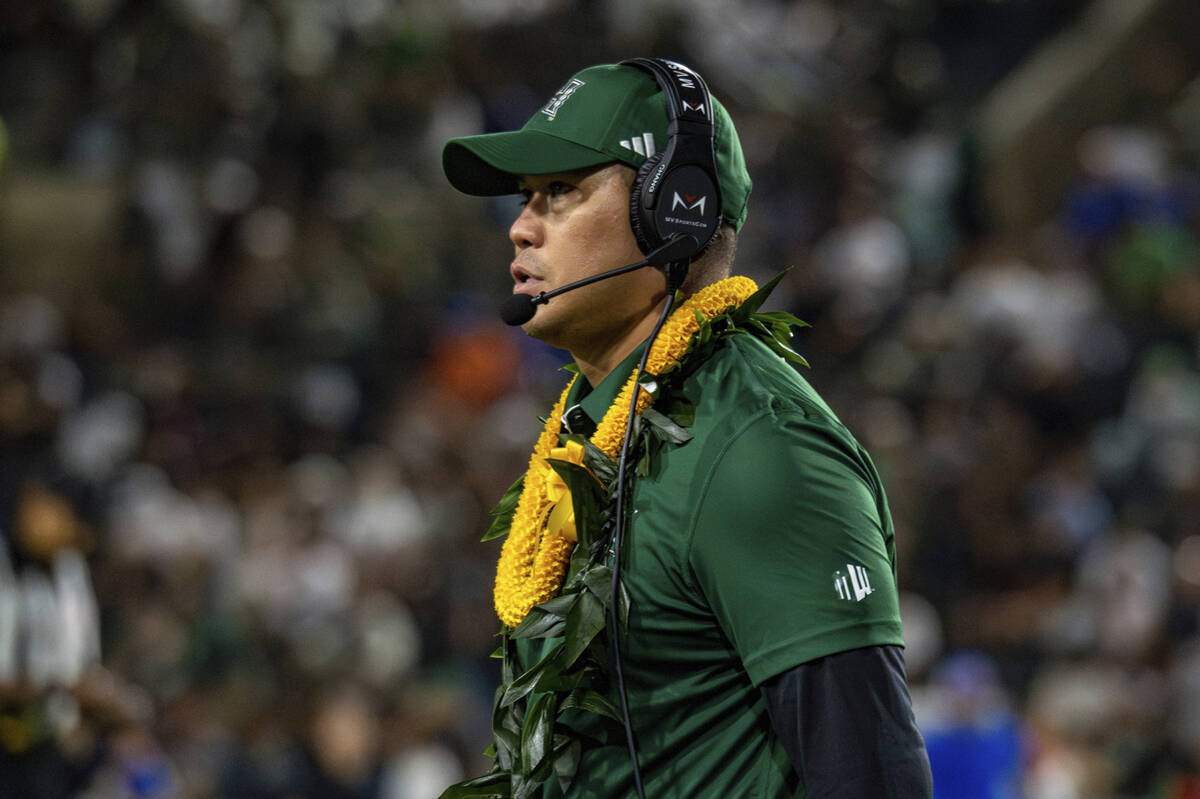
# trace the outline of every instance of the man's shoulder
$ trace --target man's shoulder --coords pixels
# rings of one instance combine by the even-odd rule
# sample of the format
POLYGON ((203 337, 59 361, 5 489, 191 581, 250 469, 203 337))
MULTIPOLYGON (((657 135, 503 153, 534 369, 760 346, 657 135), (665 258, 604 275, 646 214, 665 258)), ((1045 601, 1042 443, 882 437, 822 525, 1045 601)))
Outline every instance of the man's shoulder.
POLYGON ((757 338, 749 334, 729 336, 714 349, 710 356, 689 375, 685 391, 691 401, 711 414, 734 413, 745 418, 761 413, 796 413, 820 424, 841 425, 836 415, 816 390, 794 366, 779 356, 757 338))

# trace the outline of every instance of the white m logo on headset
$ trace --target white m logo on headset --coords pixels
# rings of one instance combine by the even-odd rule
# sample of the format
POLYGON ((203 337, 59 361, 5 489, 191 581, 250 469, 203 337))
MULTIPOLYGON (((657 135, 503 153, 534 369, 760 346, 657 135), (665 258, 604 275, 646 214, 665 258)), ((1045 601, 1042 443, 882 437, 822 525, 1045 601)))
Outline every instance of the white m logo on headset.
POLYGON ((699 211, 700 215, 704 215, 707 196, 702 196, 697 199, 693 196, 685 195, 675 192, 673 198, 671 209, 673 211, 681 206, 686 210, 695 211, 699 211))

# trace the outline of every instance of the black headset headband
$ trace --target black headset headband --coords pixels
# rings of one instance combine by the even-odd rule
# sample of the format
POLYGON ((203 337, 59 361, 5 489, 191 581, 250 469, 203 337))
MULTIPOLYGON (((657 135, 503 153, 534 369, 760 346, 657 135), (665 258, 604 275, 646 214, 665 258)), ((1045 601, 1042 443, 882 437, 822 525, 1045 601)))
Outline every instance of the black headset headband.
POLYGON ((631 225, 642 252, 648 253, 677 235, 689 235, 696 239, 698 246, 684 256, 687 263, 699 255, 715 235, 721 219, 721 198, 715 163, 715 110, 707 85, 698 73, 679 63, 662 59, 634 58, 620 63, 645 70, 655 78, 666 99, 668 118, 668 143, 665 149, 649 158, 640 168, 631 190, 630 209, 631 225))
POLYGON ((666 96, 668 105, 668 118, 671 123, 677 120, 701 125, 702 135, 711 135, 714 123, 714 116, 710 93, 705 82, 698 73, 683 64, 663 59, 635 58, 622 61, 621 64, 639 67, 653 75, 666 96))

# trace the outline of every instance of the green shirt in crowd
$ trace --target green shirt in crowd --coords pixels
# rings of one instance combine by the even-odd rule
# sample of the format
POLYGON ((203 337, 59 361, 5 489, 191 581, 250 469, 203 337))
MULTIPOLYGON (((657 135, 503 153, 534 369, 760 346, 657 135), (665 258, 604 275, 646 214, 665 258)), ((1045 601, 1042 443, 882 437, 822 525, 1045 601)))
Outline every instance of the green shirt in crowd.
MULTIPOLYGON (((870 458, 814 390, 791 366, 750 335, 730 336, 676 391, 695 408, 690 440, 678 445, 665 443, 652 461, 650 475, 633 480, 623 579, 631 600, 628 635, 622 639, 622 661, 646 797, 769 799, 804 796, 786 754, 773 734, 759 686, 773 676, 820 657, 863 646, 902 643, 895 573, 894 535, 883 488, 870 458)), ((582 713, 565 717, 587 741, 570 796, 615 799, 634 795, 632 772, 621 728, 582 713)), ((568 397, 563 421, 578 433, 601 418, 641 356, 639 349, 593 390, 580 378, 568 397)), ((545 642, 518 641, 517 654, 523 668, 532 664, 545 642)), ((545 797, 561 796, 556 779, 549 780, 545 797)))

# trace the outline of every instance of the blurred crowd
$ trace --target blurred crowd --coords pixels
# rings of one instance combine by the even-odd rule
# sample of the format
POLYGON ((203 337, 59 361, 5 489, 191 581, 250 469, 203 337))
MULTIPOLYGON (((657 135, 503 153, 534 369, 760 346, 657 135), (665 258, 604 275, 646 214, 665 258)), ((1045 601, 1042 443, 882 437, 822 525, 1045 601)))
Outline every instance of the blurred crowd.
POLYGON ((672 54, 696 65, 735 116, 756 185, 737 263, 759 281, 791 267, 772 302, 813 324, 796 336, 812 382, 873 454, 886 481, 897 529, 910 679, 940 798, 1200 798, 1200 88, 1175 116, 1153 105, 1080 134, 1049 218, 1017 237, 997 226, 982 195, 969 115, 990 87, 1087 4, 889 2, 432 0, 170 0, 67 0, 0 5, 0 797, 426 798, 485 766, 498 624, 489 605, 496 544, 478 544, 491 506, 523 469, 539 417, 562 386, 565 357, 500 324, 495 310, 508 289, 506 228, 516 201, 457 197, 440 177, 440 144, 451 135, 516 127, 578 67, 637 54, 672 54))

